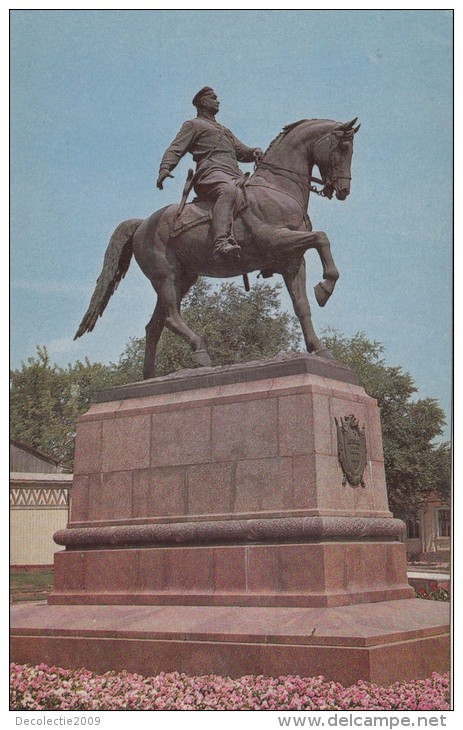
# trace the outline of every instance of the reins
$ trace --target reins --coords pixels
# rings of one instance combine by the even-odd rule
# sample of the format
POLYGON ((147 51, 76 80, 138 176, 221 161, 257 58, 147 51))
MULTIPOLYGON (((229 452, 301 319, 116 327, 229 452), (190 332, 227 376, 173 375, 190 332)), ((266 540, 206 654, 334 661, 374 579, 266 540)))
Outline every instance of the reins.
MULTIPOLYGON (((331 184, 331 180, 324 180, 314 176, 310 176, 303 173, 298 173, 282 166, 274 164, 262 159, 255 166, 255 171, 258 171, 259 167, 267 168, 275 174, 284 177, 297 184, 303 195, 306 193, 304 187, 308 187, 309 191, 322 197, 328 197, 323 189, 321 190, 311 184, 313 182, 324 186, 331 184)), ((314 149, 321 143, 328 138, 329 140, 329 150, 330 168, 331 166, 331 152, 333 147, 332 142, 332 129, 316 141, 314 149)))
POLYGON ((320 190, 309 183, 314 182, 325 186, 325 181, 317 177, 307 175, 304 173, 296 173, 293 171, 278 165, 262 160, 256 164, 255 169, 257 172, 260 166, 266 167, 275 174, 286 178, 297 184, 302 193, 305 194, 304 185, 312 192, 322 197, 326 197, 324 191, 320 190))

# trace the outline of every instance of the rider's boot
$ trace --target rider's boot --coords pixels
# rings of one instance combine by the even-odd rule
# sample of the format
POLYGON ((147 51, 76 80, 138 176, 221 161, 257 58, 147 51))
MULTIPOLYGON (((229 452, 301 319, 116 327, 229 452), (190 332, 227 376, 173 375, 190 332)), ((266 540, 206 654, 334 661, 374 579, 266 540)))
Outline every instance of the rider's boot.
POLYGON ((216 261, 220 262, 220 261, 236 259, 240 257, 241 252, 241 248, 234 238, 230 236, 226 237, 220 237, 215 241, 213 249, 213 256, 216 261))
POLYGON ((237 188, 234 180, 224 181, 217 185, 214 193, 215 197, 215 201, 212 211, 211 232, 214 243, 213 250, 213 256, 216 261, 225 261, 239 258, 241 250, 233 235, 233 229, 234 211, 237 199, 237 188))

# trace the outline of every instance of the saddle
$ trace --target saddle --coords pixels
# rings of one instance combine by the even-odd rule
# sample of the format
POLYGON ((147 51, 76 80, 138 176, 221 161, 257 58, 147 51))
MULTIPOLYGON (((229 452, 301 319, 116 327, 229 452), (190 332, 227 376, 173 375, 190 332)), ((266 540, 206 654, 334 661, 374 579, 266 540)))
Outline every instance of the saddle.
POLYGON ((200 201, 196 199, 194 201, 185 205, 179 217, 175 217, 171 233, 171 238, 175 238, 177 237, 187 230, 196 226, 205 221, 212 219, 211 205, 206 201, 200 201))
MULTIPOLYGON (((175 216, 171 232, 171 238, 175 238, 179 236, 184 232, 204 222, 212 219, 212 206, 209 201, 194 198, 192 202, 185 205, 179 216, 175 216)), ((248 175, 245 175, 236 182, 237 192, 234 215, 236 216, 248 205, 245 186, 248 180, 248 175)))

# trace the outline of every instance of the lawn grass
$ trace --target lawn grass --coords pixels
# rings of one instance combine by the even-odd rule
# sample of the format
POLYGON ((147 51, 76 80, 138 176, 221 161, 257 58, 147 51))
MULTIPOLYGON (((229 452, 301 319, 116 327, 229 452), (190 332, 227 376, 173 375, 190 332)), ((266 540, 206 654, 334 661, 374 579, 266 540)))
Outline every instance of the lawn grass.
POLYGON ((42 570, 24 571, 10 570, 10 595, 13 602, 36 600, 45 600, 52 589, 54 576, 53 569, 45 568, 42 570))

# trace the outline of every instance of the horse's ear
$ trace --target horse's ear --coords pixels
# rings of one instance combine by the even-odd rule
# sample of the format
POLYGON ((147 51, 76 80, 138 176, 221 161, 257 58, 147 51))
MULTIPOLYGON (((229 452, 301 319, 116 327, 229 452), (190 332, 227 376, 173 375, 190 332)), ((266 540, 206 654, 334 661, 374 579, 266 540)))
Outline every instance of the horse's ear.
POLYGON ((358 124, 353 130, 354 134, 356 134, 359 130, 361 126, 361 124, 358 124))
POLYGON ((340 129, 347 131, 353 128, 354 125, 357 120, 357 117, 354 118, 348 122, 340 124, 340 129))

